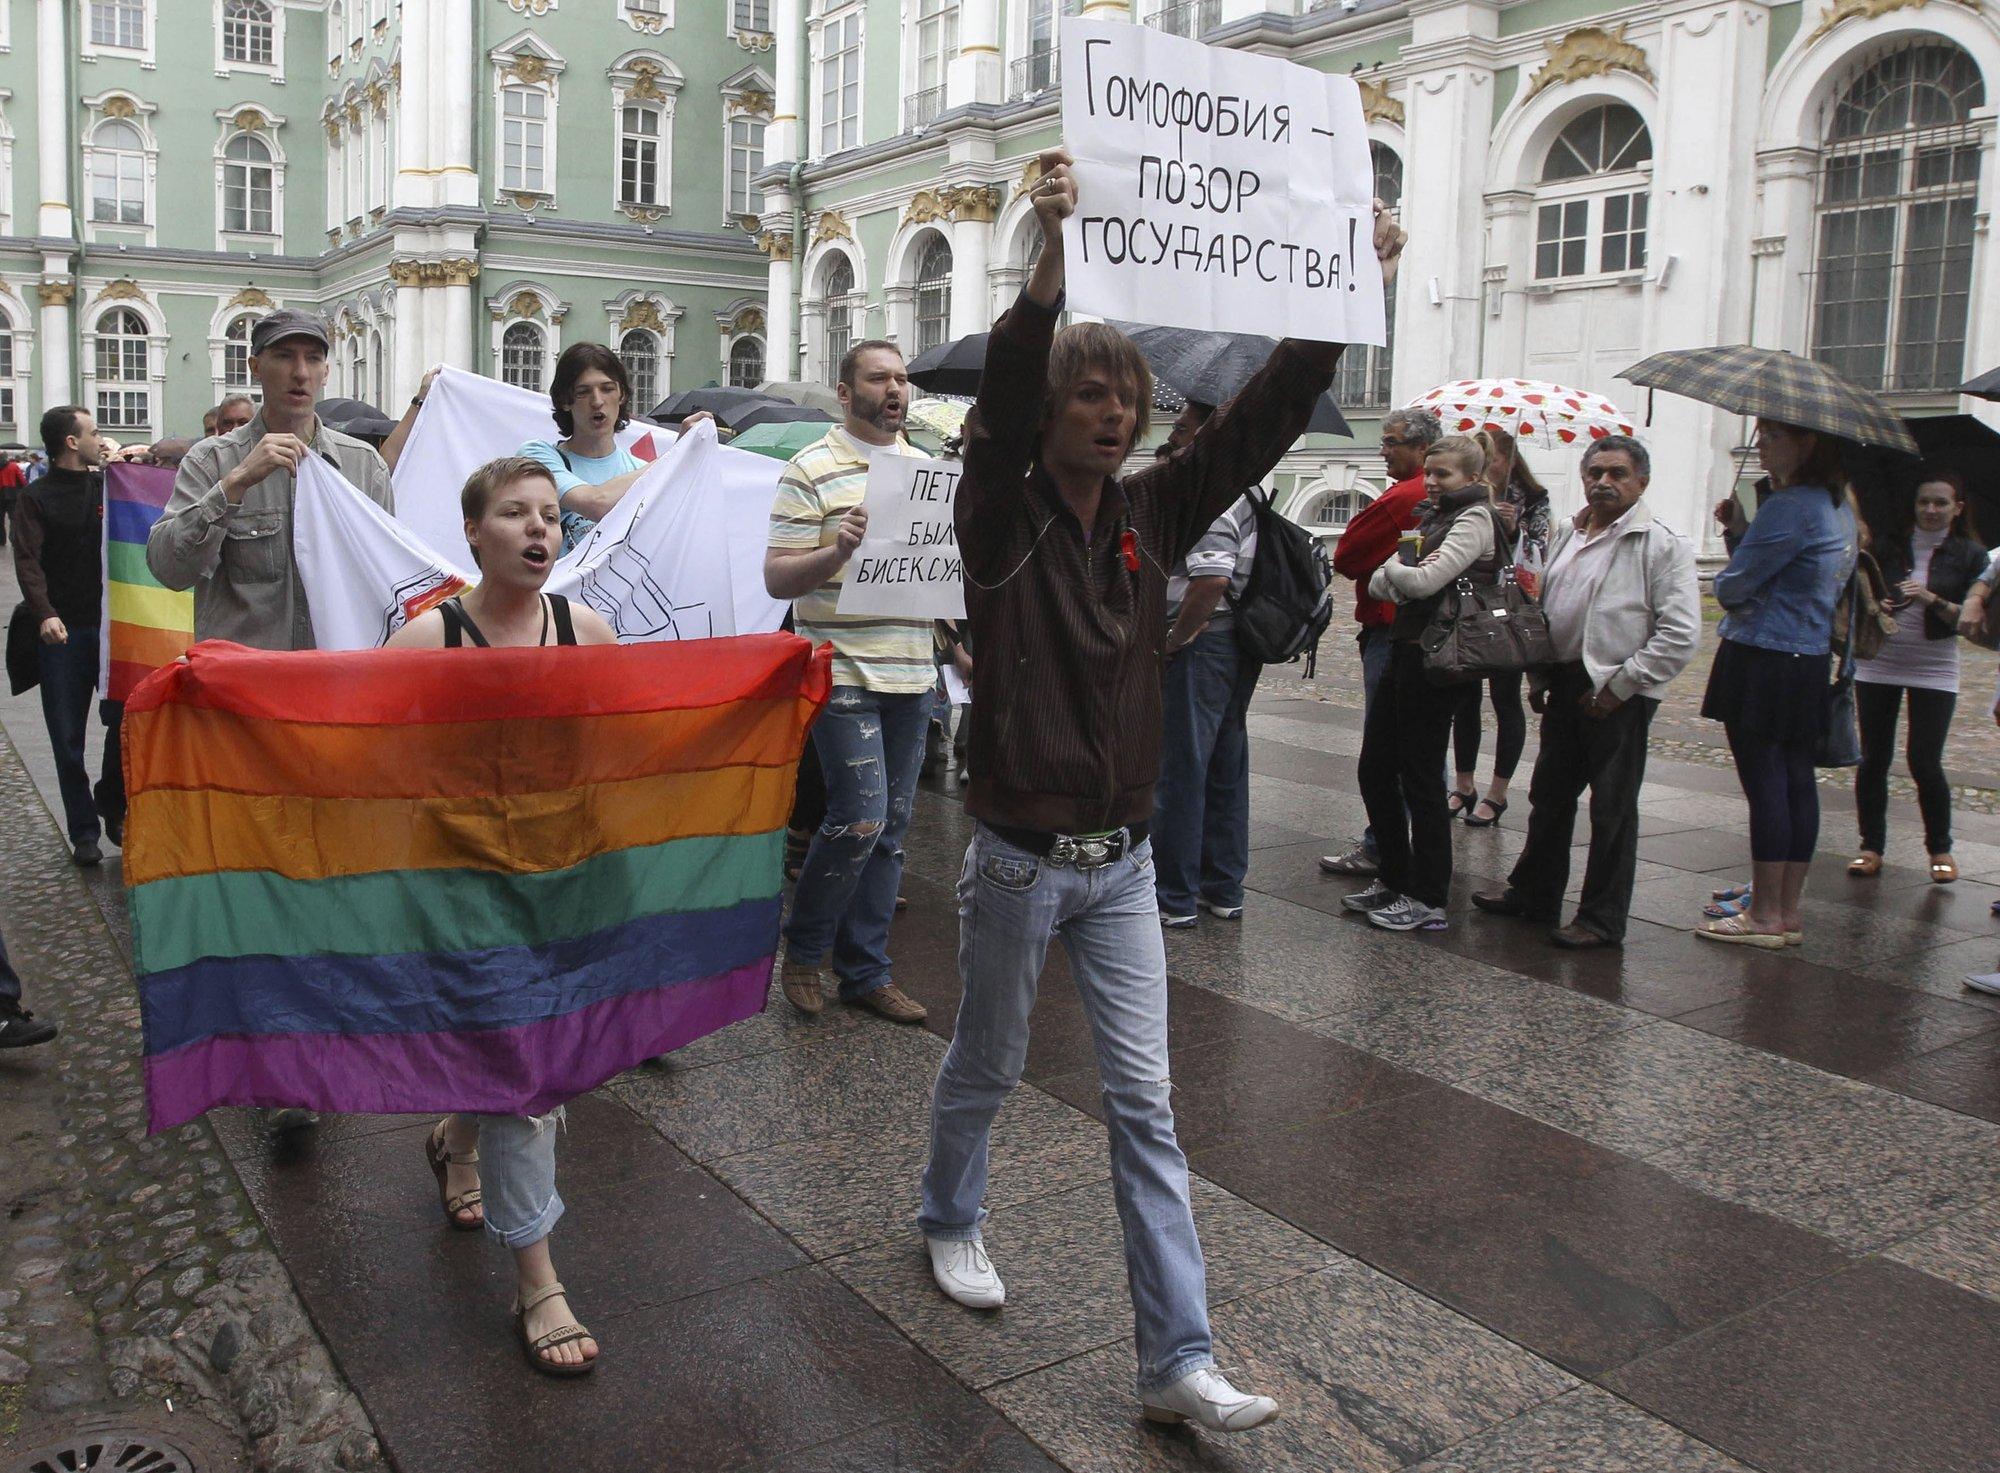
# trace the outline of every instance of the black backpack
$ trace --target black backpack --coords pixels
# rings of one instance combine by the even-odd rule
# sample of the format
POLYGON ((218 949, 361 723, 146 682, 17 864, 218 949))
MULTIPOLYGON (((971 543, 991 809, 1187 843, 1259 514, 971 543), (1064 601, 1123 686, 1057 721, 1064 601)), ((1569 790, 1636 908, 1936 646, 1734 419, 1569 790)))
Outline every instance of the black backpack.
POLYGON ((1286 663, 1315 648, 1331 620, 1333 567, 1320 541, 1275 510, 1269 497, 1254 486, 1245 493, 1252 507, 1258 541, 1243 595, 1232 604, 1236 639, 1248 658, 1264 664, 1286 663))

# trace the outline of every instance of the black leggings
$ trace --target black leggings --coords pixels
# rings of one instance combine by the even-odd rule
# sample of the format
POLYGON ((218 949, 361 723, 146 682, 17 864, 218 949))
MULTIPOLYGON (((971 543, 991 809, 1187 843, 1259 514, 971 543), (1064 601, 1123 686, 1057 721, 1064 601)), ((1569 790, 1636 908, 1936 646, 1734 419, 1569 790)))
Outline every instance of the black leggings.
POLYGON ((1494 778, 1511 782, 1525 747, 1526 725, 1522 694, 1522 673, 1513 672, 1494 675, 1468 687, 1453 722, 1453 744, 1456 773, 1474 772, 1481 747, 1481 693, 1489 688, 1496 721, 1496 747, 1494 778))
POLYGON ((1862 757, 1854 780, 1862 849, 1882 854, 1886 839, 1887 778, 1892 763, 1899 712, 1907 692, 1909 720, 1905 752, 1910 774, 1916 786, 1930 855, 1951 852, 1951 792, 1943 771, 1942 755, 1957 697, 1951 692, 1856 680, 1855 693, 1862 757))
POLYGON ((1808 863, 1815 852, 1820 820, 1814 743, 1786 744, 1724 724, 1742 788, 1748 802, 1752 859, 1759 863, 1808 863))

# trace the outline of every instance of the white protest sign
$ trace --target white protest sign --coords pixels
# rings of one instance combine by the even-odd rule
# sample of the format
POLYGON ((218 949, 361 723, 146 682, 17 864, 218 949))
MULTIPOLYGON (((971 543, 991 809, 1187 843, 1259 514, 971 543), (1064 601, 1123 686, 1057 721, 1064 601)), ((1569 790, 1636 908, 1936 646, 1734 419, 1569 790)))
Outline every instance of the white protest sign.
POLYGON ((879 453, 872 459, 864 502, 869 517, 867 534, 846 567, 837 613, 919 619, 965 619, 962 567, 953 518, 953 502, 962 465, 957 461, 879 453))
POLYGON ((1358 87, 1354 80, 1266 56, 1205 45, 1132 23, 1071 18, 1062 25, 1062 125, 1078 185, 1078 205, 1062 232, 1070 307, 1095 315, 1173 327, 1380 345, 1386 338, 1384 285, 1372 243, 1373 176, 1358 87))

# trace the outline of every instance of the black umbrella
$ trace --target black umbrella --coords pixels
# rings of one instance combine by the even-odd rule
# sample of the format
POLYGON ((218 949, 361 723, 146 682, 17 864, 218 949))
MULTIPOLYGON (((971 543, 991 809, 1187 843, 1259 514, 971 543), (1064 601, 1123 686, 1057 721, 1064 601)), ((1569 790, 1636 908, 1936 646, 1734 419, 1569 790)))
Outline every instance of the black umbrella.
POLYGON ((1991 400, 2000 400, 2000 368, 1995 368, 1977 376, 1964 384, 1959 389, 1959 393, 1991 400))
POLYGON ((760 425, 792 423, 833 423, 835 418, 820 409, 780 402, 750 407, 737 414, 729 426, 738 432, 760 425))
MULTIPOLYGON (((1223 404, 1240 392, 1265 365, 1278 343, 1265 336, 1217 333, 1123 322, 1112 324, 1132 338, 1146 358, 1156 377, 1184 398, 1212 405, 1223 404)), ((1352 432, 1331 395, 1324 394, 1315 405, 1305 432, 1349 436, 1352 432)))
POLYGON ((320 401, 315 410, 323 425, 338 432, 380 444, 394 429, 397 421, 373 406, 357 399, 336 397, 320 401))
POLYGON ((2000 538, 2000 433, 1968 414, 1906 417, 1904 422, 1919 449, 1919 457, 1872 449, 1850 458, 1849 468, 1866 522, 1880 535, 1902 535, 1911 525, 1912 501, 1921 468, 1949 468, 1964 479, 1977 539, 1988 545, 2000 538))
POLYGON ((984 367, 988 333, 980 332, 942 343, 921 353, 906 366, 910 382, 931 393, 970 396, 977 394, 984 367))
POLYGON ((745 428, 742 416, 754 409, 771 406, 794 407, 784 400, 757 390, 711 385, 680 391, 661 401, 647 417, 656 422, 674 424, 697 412, 710 412, 719 423, 731 429, 745 428))

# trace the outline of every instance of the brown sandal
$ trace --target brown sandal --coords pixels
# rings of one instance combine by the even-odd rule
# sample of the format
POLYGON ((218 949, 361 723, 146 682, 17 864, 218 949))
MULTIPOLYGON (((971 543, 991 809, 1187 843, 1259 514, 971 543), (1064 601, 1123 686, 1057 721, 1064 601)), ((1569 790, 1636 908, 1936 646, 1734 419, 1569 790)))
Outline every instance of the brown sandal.
POLYGON ((436 1178, 441 1206, 450 1227, 460 1231, 478 1231, 484 1226, 482 1189, 477 1186, 454 1196, 446 1194, 447 1169, 449 1165, 478 1165, 479 1157, 476 1151, 468 1153, 452 1153, 445 1147, 444 1132, 445 1122, 441 1121, 428 1135, 425 1144, 425 1157, 436 1178), (479 1215, 468 1221, 458 1214, 476 1209, 479 1215))
POLYGON ((519 1338, 524 1354, 532 1367, 543 1374, 560 1378, 573 1378, 589 1374, 596 1368, 598 1356, 572 1363, 549 1360, 545 1353, 562 1345, 595 1338, 587 1329, 573 1319, 569 1325, 537 1338, 529 1338, 526 1321, 528 1312, 547 1299, 567 1293, 560 1282, 554 1282, 533 1292, 524 1299, 517 1297, 513 1309, 519 1338))
POLYGON ((1883 866, 1883 855, 1874 851, 1862 850, 1848 867, 1847 872, 1851 877, 1873 877, 1878 876, 1883 866))
POLYGON ((1949 853, 1931 855, 1929 870, 1931 880, 1938 884, 1946 884, 1954 882, 1959 878, 1959 872, 1954 859, 1949 853))

